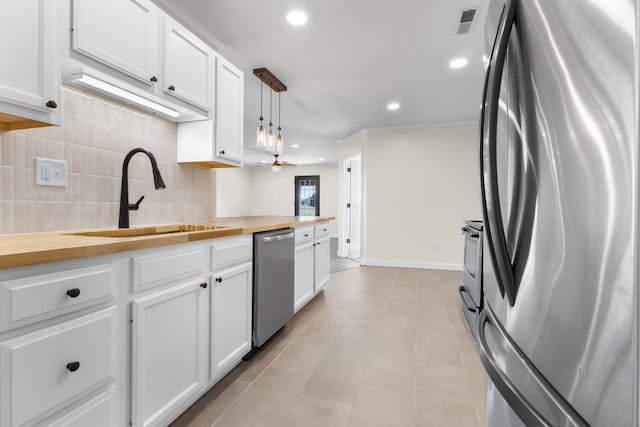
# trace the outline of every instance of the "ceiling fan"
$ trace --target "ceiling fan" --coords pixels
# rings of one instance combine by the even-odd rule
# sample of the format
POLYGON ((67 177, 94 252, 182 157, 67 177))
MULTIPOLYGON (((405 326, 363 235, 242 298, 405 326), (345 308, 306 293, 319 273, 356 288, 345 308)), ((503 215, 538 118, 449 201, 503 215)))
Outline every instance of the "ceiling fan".
MULTIPOLYGON (((290 163, 286 161, 280 160, 279 159, 280 154, 275 153, 277 154, 274 154, 275 159, 273 163, 269 164, 274 172, 279 172, 283 166, 297 166, 296 164, 290 163)), ((267 166, 268 164, 269 163, 262 161, 264 162, 257 164, 260 166, 267 166)))

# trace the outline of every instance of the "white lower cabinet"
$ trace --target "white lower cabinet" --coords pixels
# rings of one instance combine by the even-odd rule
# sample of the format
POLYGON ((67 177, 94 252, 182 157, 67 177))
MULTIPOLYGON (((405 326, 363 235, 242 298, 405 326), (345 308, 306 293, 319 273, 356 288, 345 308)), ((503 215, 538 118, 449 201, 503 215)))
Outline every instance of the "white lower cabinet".
POLYGON ((0 383, 0 426, 14 427, 30 424, 44 414, 53 412, 114 379, 116 353, 119 347, 116 339, 115 306, 74 319, 56 324, 0 342, 0 371, 3 379, 0 383))
POLYGON ((329 236, 316 241, 314 255, 314 285, 316 294, 325 288, 329 280, 330 274, 330 241, 329 236))
POLYGON ((295 265, 294 288, 294 311, 297 312, 315 296, 314 281, 314 244, 312 241, 295 246, 295 265))
POLYGON ((111 388, 108 392, 103 393, 87 402, 82 405, 78 408, 69 412, 69 413, 47 425, 50 427, 109 427, 116 425, 114 414, 114 397, 115 389, 111 388))
POLYGON ((134 427, 167 425, 167 418, 179 407, 197 396, 208 385, 209 331, 209 293, 207 281, 202 277, 135 299, 132 304, 132 419, 134 427))
POLYGON ((211 306, 211 380, 219 379, 240 361, 242 357, 251 349, 252 343, 251 331, 252 327, 252 262, 247 262, 226 270, 214 273, 212 277, 211 306))
POLYGON ((295 232, 296 236, 295 259, 294 300, 294 311, 297 312, 303 307, 316 295, 325 288, 329 280, 330 274, 330 240, 327 221, 313 226, 304 226, 296 227, 295 232))

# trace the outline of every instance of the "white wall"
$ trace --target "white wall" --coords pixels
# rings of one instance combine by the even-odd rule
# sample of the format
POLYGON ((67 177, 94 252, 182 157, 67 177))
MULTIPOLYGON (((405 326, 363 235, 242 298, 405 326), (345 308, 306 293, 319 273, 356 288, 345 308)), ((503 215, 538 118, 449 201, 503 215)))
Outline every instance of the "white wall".
POLYGON ((252 168, 242 167, 244 168, 225 168, 216 170, 216 217, 228 217, 247 216, 251 215, 252 197, 253 197, 252 186, 252 168))
POLYGON ((463 220, 481 218, 477 124, 462 124, 371 130, 343 143, 345 147, 341 149, 341 157, 355 147, 363 147, 363 175, 365 198, 366 221, 363 228, 366 239, 363 243, 364 264, 446 268, 461 268, 463 253, 463 240, 460 230, 463 220))
MULTIPOLYGON (((315 175, 320 175, 320 216, 338 216, 338 197, 337 193, 338 185, 338 167, 336 163, 328 165, 314 165, 295 167, 284 167, 280 173, 275 176, 269 167, 261 168, 253 168, 252 173, 253 177, 252 181, 253 191, 252 215, 294 215, 294 200, 295 196, 294 183, 294 176, 315 175)), ((331 235, 337 235, 337 224, 334 220, 330 225, 330 231, 331 235)))
MULTIPOLYGON (((216 217, 254 215, 294 215, 294 201, 295 195, 294 180, 295 176, 310 175, 320 175, 320 216, 338 216, 338 164, 330 164, 326 165, 314 165, 295 167, 283 167, 279 174, 274 174, 270 167, 260 167, 218 170, 216 177, 216 203, 216 217)), ((337 236, 337 224, 334 220, 330 225, 330 234, 337 236)))

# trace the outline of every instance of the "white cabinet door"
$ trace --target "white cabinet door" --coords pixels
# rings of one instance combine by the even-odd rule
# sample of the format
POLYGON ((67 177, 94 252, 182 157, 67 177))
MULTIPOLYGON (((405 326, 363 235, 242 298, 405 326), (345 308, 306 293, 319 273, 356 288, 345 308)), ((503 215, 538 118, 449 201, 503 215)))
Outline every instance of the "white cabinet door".
POLYGON ((316 241, 315 246, 315 294, 319 292, 325 287, 329 280, 330 272, 330 241, 329 236, 316 241))
POLYGON ((212 333, 211 350, 211 380, 218 379, 240 360, 251 348, 252 342, 251 336, 252 326, 252 263, 248 262, 214 274, 211 281, 212 285, 211 302, 212 311, 211 320, 212 333))
POLYGON ((295 251, 295 268, 294 291, 294 311, 297 312, 314 296, 314 245, 311 241, 307 243, 296 246, 295 251))
POLYGON ((209 294, 205 279, 201 278, 133 300, 132 308, 132 418, 134 427, 167 425, 167 417, 173 416, 176 409, 190 400, 208 384, 209 294))
POLYGON ((171 18, 165 16, 164 25, 164 74, 163 78, 164 88, 164 93, 175 97, 208 111, 213 106, 213 83, 215 54, 212 49, 182 26, 171 18))
POLYGON ((0 0, 2 11, 2 23, 0 27, 0 49, 3 59, 0 69, 0 129, 16 129, 59 123, 60 89, 59 71, 57 65, 57 38, 55 29, 56 3, 48 0, 24 0, 18 1, 0 0), (25 125, 21 119, 34 120, 42 123, 36 125, 25 125), (18 117, 7 117, 6 114, 18 117))
POLYGON ((73 49, 91 58, 147 84, 152 85, 154 80, 158 78, 158 31, 157 27, 158 17, 157 9, 150 0, 111 0, 107 1, 85 0, 73 0, 73 49))
POLYGON ((216 71, 216 151, 218 157, 225 159, 241 162, 243 157, 244 80, 243 73, 238 68, 222 57, 218 57, 216 71))

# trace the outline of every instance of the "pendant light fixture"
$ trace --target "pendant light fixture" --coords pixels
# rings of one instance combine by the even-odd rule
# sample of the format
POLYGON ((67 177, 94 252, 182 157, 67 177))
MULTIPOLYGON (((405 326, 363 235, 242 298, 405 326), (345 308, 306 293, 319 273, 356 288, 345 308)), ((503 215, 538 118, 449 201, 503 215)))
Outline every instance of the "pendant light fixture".
POLYGON ((276 150, 275 149, 275 139, 273 130, 272 117, 272 96, 273 90, 270 90, 270 118, 268 131, 267 136, 267 150, 272 151, 276 150))
POLYGON ((281 131, 282 131, 280 124, 281 112, 281 99, 280 92, 278 92, 278 126, 276 140, 276 153, 282 154, 283 152, 284 145, 283 143, 283 139, 281 131))
POLYGON ((257 130, 257 148, 266 148, 266 136, 263 122, 262 107, 263 103, 262 90, 263 86, 263 82, 261 80, 260 89, 260 111, 259 126, 257 130))
POLYGON ((257 135, 257 144, 258 148, 262 148, 279 154, 283 152, 284 146, 282 135, 282 130, 280 121, 281 117, 280 109, 281 105, 281 101, 280 92, 287 92, 287 87, 273 74, 267 68, 257 68, 252 71, 261 81, 269 86, 270 90, 270 97, 269 101, 270 105, 269 118, 269 125, 267 130, 264 129, 262 111, 262 83, 261 86, 261 107, 260 124, 257 135), (273 108, 273 91, 278 92, 278 121, 277 138, 274 134, 272 118, 273 108))

